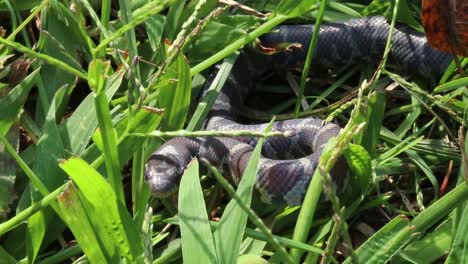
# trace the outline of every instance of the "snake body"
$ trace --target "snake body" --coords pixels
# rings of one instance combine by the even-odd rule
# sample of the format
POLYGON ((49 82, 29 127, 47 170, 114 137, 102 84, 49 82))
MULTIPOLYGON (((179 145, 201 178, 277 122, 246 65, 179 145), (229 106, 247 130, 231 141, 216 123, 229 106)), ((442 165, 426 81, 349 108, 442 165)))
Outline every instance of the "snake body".
MULTIPOLYGON (((271 131, 288 131, 294 136, 283 138, 267 138, 264 143, 257 173, 256 187, 266 203, 296 205, 301 204, 307 187, 316 168, 325 144, 339 133, 341 128, 334 123, 323 124, 323 120, 314 118, 305 118, 275 122, 271 131)), ((270 71, 274 68, 290 68, 303 65, 314 27, 310 25, 282 25, 260 38, 262 46, 275 47, 284 43, 298 43, 303 47, 271 56, 254 54, 247 51, 240 56, 212 108, 205 123, 205 130, 241 130, 264 131, 267 124, 244 125, 237 122, 237 116, 248 90, 253 86, 260 72, 270 71)), ((177 137, 168 141, 152 154, 145 167, 145 176, 154 195, 158 197, 167 196, 177 190, 177 186, 186 167, 193 157, 204 158, 214 165, 222 168, 229 173, 236 183, 240 180, 257 140, 251 137, 235 138, 224 138, 218 137, 196 138, 177 137)), ((312 63, 317 66, 331 68, 343 67, 358 63, 376 63, 382 58, 390 27, 389 23, 382 17, 368 17, 340 23, 325 24, 320 27, 319 37, 312 63)), ((431 48, 423 34, 403 25, 398 25, 392 36, 392 44, 389 56, 389 62, 402 73, 414 73, 433 80, 441 76, 451 60, 451 55, 431 48)), ((340 160, 332 171, 332 176, 336 183, 340 183, 347 171, 345 162, 340 160)))

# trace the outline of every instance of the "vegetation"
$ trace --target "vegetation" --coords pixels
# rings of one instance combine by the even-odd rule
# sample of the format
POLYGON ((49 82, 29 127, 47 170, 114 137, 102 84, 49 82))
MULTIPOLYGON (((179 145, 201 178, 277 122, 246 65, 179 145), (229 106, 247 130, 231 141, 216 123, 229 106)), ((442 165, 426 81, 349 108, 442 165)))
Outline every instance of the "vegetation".
MULTIPOLYGON (((259 121, 315 115, 342 124, 344 129, 337 139, 330 142, 310 185, 302 207, 278 207, 262 204, 253 189, 262 140, 258 144, 236 191, 217 169, 203 161, 193 160, 183 176, 178 196, 160 200, 152 197, 143 177, 144 163, 157 146, 172 136, 216 135, 216 131, 197 132, 237 57, 237 51, 274 27, 284 22, 321 23, 371 15, 385 15, 394 25, 398 21, 419 29, 420 2, 415 0, 329 1, 229 1, 140 0, 136 1, 47 0, 11 1, 0 2, 3 29, 0 42, 0 263, 166 263, 175 262, 196 263, 315 263, 319 262, 400 263, 465 263, 468 256, 467 164, 468 143, 464 141, 468 110, 467 78, 461 73, 468 60, 460 57, 459 64, 452 63, 435 87, 430 81, 396 74, 383 62, 379 65, 361 65, 324 76, 309 72, 307 63, 303 74, 291 73, 292 79, 298 83, 299 95, 254 117, 259 121), (337 195, 328 173, 342 154, 352 167, 346 189, 337 195), (219 61, 220 69, 211 87, 214 92, 190 109, 211 67, 219 61), (205 167, 210 177, 200 176, 199 167, 205 167), (309 108, 300 109, 304 99, 309 108)), ((262 86, 265 93, 276 92, 279 84, 262 86)), ((260 137, 275 136, 265 131, 250 135, 260 137)))

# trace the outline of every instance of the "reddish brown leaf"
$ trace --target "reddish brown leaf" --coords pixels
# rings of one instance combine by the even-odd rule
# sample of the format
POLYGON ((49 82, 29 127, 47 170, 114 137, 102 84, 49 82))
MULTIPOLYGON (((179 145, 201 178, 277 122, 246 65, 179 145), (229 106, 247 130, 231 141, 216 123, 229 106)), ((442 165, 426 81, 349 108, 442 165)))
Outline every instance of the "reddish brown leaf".
POLYGON ((426 35, 431 45, 438 49, 464 56, 468 56, 468 1, 464 0, 423 0, 422 19, 423 25, 425 29, 426 35))

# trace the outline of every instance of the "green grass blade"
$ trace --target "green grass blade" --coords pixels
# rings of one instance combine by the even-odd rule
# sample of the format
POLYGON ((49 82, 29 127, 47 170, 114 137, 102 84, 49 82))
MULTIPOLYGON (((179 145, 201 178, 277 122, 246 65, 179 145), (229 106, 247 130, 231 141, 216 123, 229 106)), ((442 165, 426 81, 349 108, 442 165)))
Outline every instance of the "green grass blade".
POLYGON ((88 71, 89 79, 88 84, 93 91, 95 96, 95 107, 103 145, 103 153, 105 157, 106 168, 110 183, 114 190, 119 200, 123 202, 125 201, 122 181, 122 176, 120 170, 120 165, 119 154, 117 146, 117 140, 115 130, 113 127, 111 117, 108 101, 105 91, 106 75, 109 70, 109 63, 99 60, 95 60, 90 63, 88 71))
POLYGON ((229 75, 230 72, 239 54, 240 53, 234 53, 229 55, 221 65, 219 70, 216 76, 207 91, 207 94, 200 101, 192 117, 192 118, 187 126, 186 130, 191 131, 195 131, 200 129, 208 113, 211 108, 229 75))
MULTIPOLYGON (((81 202, 79 196, 77 188, 72 184, 67 184, 67 186, 62 194, 57 199, 61 209, 62 209, 65 221, 83 250, 87 257, 91 263, 110 263, 114 259, 115 261, 115 252, 108 249, 104 246, 108 243, 103 243, 97 235, 91 221, 88 216, 88 212, 81 202)), ((114 250, 114 247, 110 248, 114 250)))
MULTIPOLYGON (((307 78, 310 72, 311 61, 313 57, 318 40, 318 38, 320 31, 320 26, 323 20, 328 0, 321 0, 318 14, 317 15, 316 20, 307 53, 301 76, 301 80, 298 94, 294 110, 294 118, 297 118, 300 110, 301 101, 303 100, 303 95, 307 78)), ((306 11, 311 8, 313 1, 301 1, 301 3, 295 6, 290 13, 289 11, 287 16, 296 16, 300 15, 306 11)), ((288 1, 282 1, 278 8, 279 12, 284 12, 280 9, 285 5, 281 6, 284 3, 289 3, 286 5, 291 5, 292 2, 288 1)))
MULTIPOLYGON (((248 216, 246 212, 239 206, 236 200, 232 199, 226 207, 221 219, 219 226, 214 233, 216 249, 220 264, 221 263, 236 263, 238 256, 240 247, 244 234, 248 216)), ((258 163, 260 159, 261 147, 264 139, 260 139, 250 158, 236 192, 240 198, 242 203, 248 207, 250 207, 252 193, 257 173, 258 163)))
POLYGON ((283 15, 279 15, 274 17, 270 20, 263 24, 253 31, 238 39, 221 50, 217 52, 210 57, 190 69, 190 75, 193 76, 197 74, 231 54, 241 48, 248 43, 254 40, 261 35, 270 31, 274 27, 280 24, 285 21, 288 17, 283 15))
MULTIPOLYGON (((356 255, 357 255, 360 262, 358 263, 387 263, 388 259, 396 253, 403 245, 403 243, 401 243, 402 237, 401 231, 405 229, 409 229, 409 225, 408 220, 400 216, 395 218, 378 231, 355 251, 356 255)), ((352 263, 351 259, 349 257, 343 264, 352 263)), ((411 234, 403 234, 409 236, 411 234)))
POLYGON ((434 89, 434 92, 439 93, 444 92, 448 92, 464 86, 468 85, 468 77, 464 77, 462 78, 456 79, 442 84, 438 86, 434 89))
POLYGON ((30 263, 34 263, 41 246, 44 239, 45 234, 46 230, 46 217, 44 211, 40 211, 32 215, 28 220, 27 225, 26 246, 28 262, 30 263))
MULTIPOLYGON (((396 218, 382 228, 356 250, 357 258, 363 263, 387 263, 394 254, 395 254, 417 234, 426 231, 446 216, 459 205, 459 203, 466 200, 468 196, 468 188, 466 184, 462 183, 438 200, 417 216, 409 223, 401 217, 396 218)), ((351 259, 349 258, 343 263, 351 263, 351 259)))
POLYGON ((210 226, 203 196, 203 194, 199 179, 199 169, 198 162, 195 158, 188 166, 181 179, 179 195, 179 222, 181 231, 182 245, 182 251, 184 263, 216 263, 218 262, 210 226))
MULTIPOLYGON (((452 240, 452 228, 451 221, 449 220, 444 222, 440 225, 433 231, 427 234, 421 239, 414 242, 408 245, 401 253, 397 255, 392 259, 392 263, 408 263, 408 261, 413 261, 417 263, 433 263, 446 254, 446 253, 450 248, 452 240)), ((460 261, 454 263, 464 263, 467 261, 460 261)))
POLYGON ((180 19, 185 6, 186 1, 182 0, 176 0, 170 7, 166 16, 167 20, 164 31, 166 31, 165 32, 164 36, 171 41, 173 41, 176 37, 178 31, 180 27, 180 19))
MULTIPOLYGON (((319 254, 323 253, 322 249, 303 243, 298 242, 288 238, 276 235, 272 236, 277 240, 283 245, 287 247, 301 249, 305 251, 312 252, 319 254)), ((269 239, 263 232, 249 228, 245 228, 245 235, 250 238, 262 241, 268 242, 269 239)), ((219 227, 220 223, 211 221, 210 225, 213 230, 219 227)), ((178 224, 178 220, 175 218, 165 220, 166 222, 174 224, 178 224)))
POLYGON ((84 161, 78 158, 71 158, 60 163, 60 166, 73 180, 79 188, 80 192, 84 199, 88 202, 92 211, 90 215, 93 219, 92 224, 104 226, 105 230, 113 239, 114 246, 118 248, 121 255, 131 262, 137 261, 143 257, 143 244, 140 234, 140 230, 134 224, 127 210, 122 202, 117 197, 113 190, 100 174, 84 161))
POLYGON ((362 144, 372 158, 375 157, 376 149, 379 138, 380 131, 382 124, 384 116, 386 100, 385 94, 381 92, 376 92, 372 94, 369 100, 369 104, 366 121, 366 127, 363 134, 363 139, 362 144))
POLYGON ((468 260, 468 246, 467 248, 468 242, 468 206, 466 202, 462 213, 461 218, 456 229, 452 229, 455 231, 453 237, 453 243, 448 256, 445 262, 447 264, 466 263, 468 260))
MULTIPOLYGON (((118 149, 120 161, 120 164, 125 164, 132 156, 136 151, 142 148, 146 138, 128 137, 128 133, 147 133, 154 130, 160 124, 162 117, 162 112, 156 109, 146 107, 137 111, 131 121, 131 125, 128 125, 128 116, 126 116, 117 122, 115 129, 119 135, 118 144, 118 149)), ((104 158, 95 143, 85 150, 83 157, 86 160, 92 162, 92 166, 95 168, 99 168, 104 162, 104 158)), ((154 151, 154 147, 150 146, 145 153, 144 159, 150 156, 148 154, 154 151)))
POLYGON ((178 55, 173 64, 169 66, 166 74, 162 76, 161 80, 162 82, 169 79, 174 79, 178 80, 174 84, 160 88, 156 107, 165 109, 165 114, 160 127, 165 130, 174 130, 182 128, 184 125, 190 102, 191 86, 191 79, 189 70, 190 70, 184 55, 178 55))

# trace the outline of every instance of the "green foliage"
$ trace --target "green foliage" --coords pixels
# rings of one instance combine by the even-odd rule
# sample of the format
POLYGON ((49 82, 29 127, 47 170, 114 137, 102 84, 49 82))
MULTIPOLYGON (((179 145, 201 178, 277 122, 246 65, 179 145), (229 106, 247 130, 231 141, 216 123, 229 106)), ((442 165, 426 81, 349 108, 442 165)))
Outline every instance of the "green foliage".
MULTIPOLYGON (((108 260, 115 260, 116 257, 121 256, 125 257, 128 261, 135 262, 142 258, 143 252, 143 243, 139 234, 139 228, 135 226, 127 210, 112 188, 101 175, 84 161, 78 158, 71 158, 61 162, 60 166, 70 177, 80 190, 70 189, 70 195, 62 195, 60 198, 62 208, 67 206, 66 213, 73 213, 73 210, 79 210, 85 220, 89 219, 91 226, 88 231, 94 230, 96 238, 94 238, 99 240, 103 247, 101 251, 95 254, 105 254, 109 256, 108 260), (81 208, 68 208, 71 206, 78 207, 81 201, 81 208)), ((74 233, 82 232, 81 226, 81 222, 76 219, 77 215, 73 214, 69 214, 66 219, 68 225, 74 233)), ((84 233, 83 236, 89 235, 84 233)))
MULTIPOLYGON (((164 200, 152 198, 143 174, 146 159, 166 138, 175 136, 216 135, 217 131, 200 131, 207 114, 229 75, 241 48, 255 46, 256 39, 282 23, 319 23, 372 15, 385 15, 387 19, 421 29, 419 20, 420 2, 413 0, 388 1, 374 0, 367 4, 355 1, 279 0, 240 2, 264 14, 256 15, 243 6, 231 7, 216 0, 198 1, 162 0, 77 1, 37 0, 31 1, 1 1, 0 9, 4 24, 0 42, 0 263, 56 263, 88 261, 92 263, 265 263, 270 262, 299 263, 337 262, 382 263, 426 263, 443 260, 447 263, 464 263, 467 258, 467 157, 468 143, 461 127, 467 125, 468 106, 467 79, 460 72, 468 63, 464 57, 450 65, 433 90, 428 81, 389 72, 385 58, 380 69, 370 65, 347 67, 324 77, 307 63, 302 74, 288 72, 289 84, 301 83, 298 96, 283 100, 285 84, 257 82, 258 89, 282 99, 279 106, 272 106, 266 96, 248 98, 265 114, 252 110, 242 113, 254 121, 271 120, 274 112, 281 120, 294 115, 277 113, 291 110, 297 101, 296 116, 321 116, 346 126, 323 154, 302 207, 286 208, 262 204, 253 190, 263 139, 256 146, 236 192, 218 169, 204 162, 192 161, 182 178, 177 203, 174 196, 164 200), (349 167, 344 194, 336 190, 330 174, 334 164, 346 160, 349 167), (211 66, 222 61, 206 96, 197 102, 197 94, 211 66), (354 236, 358 232, 364 233, 363 243, 357 246, 354 236), (200 177, 205 167, 216 179, 200 177), (303 100, 309 105, 300 110, 303 100)), ((238 131, 224 131, 230 136, 246 135, 238 131)), ((265 130, 247 135, 270 136, 265 130)), ((313 45, 308 52, 312 59, 313 45)))
POLYGON ((186 171, 183 176, 180 184, 179 203, 179 222, 181 230, 182 242, 182 251, 183 257, 186 263, 215 263, 219 261, 215 251, 214 242, 204 202, 203 195, 199 180, 199 168, 197 160, 193 160, 188 166, 186 171))

